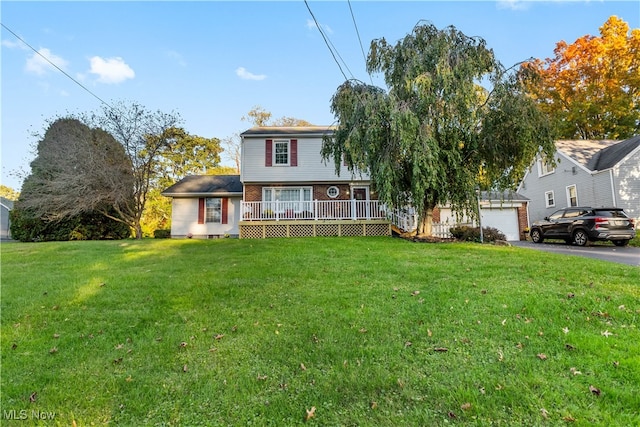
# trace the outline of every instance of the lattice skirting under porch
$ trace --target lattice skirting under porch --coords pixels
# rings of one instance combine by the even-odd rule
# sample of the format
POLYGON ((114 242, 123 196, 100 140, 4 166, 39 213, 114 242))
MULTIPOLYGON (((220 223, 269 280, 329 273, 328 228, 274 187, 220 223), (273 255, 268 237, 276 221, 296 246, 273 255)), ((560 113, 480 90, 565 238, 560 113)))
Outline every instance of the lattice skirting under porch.
POLYGON ((239 223, 240 238, 251 239, 270 238, 333 236, 387 236, 391 235, 391 226, 389 221, 381 220, 365 220, 361 221, 244 221, 239 223))

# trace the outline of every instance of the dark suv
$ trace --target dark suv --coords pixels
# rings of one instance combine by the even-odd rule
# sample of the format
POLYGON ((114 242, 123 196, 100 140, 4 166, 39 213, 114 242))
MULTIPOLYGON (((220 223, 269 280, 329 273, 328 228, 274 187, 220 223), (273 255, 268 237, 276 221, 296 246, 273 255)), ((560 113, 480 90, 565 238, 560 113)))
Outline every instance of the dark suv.
POLYGON ((606 208, 572 207, 559 210, 543 220, 534 222, 530 229, 530 235, 533 242, 542 243, 544 239, 561 239, 579 246, 585 246, 589 241, 610 240, 617 246, 626 246, 631 238, 635 238, 634 220, 626 215, 622 208, 606 208))

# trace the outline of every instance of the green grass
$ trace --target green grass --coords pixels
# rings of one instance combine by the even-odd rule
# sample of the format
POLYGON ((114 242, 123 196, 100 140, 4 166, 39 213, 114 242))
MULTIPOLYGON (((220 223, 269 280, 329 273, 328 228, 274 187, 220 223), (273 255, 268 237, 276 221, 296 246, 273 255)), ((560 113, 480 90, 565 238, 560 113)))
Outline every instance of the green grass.
POLYGON ((322 238, 314 239, 228 240, 162 240, 21 244, 1 244, 1 425, 112 425, 125 426, 272 425, 276 426, 305 424, 306 411, 317 408, 308 425, 460 425, 535 426, 540 425, 623 426, 640 425, 640 268, 593 260, 522 249, 472 244, 423 244, 388 238, 322 238), (37 421, 35 414, 55 414, 54 421, 37 421), (26 422, 10 420, 24 415, 26 422))

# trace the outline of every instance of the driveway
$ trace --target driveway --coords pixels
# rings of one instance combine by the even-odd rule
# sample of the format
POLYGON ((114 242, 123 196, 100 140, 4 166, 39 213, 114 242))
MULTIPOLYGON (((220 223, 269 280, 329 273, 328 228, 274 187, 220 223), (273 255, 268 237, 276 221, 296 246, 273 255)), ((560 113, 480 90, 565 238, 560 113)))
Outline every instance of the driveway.
POLYGON ((545 242, 538 244, 528 241, 513 241, 509 243, 515 246, 569 255, 586 257, 635 266, 640 266, 640 248, 636 247, 629 247, 603 246, 599 245, 582 247, 570 245, 563 242, 545 242))

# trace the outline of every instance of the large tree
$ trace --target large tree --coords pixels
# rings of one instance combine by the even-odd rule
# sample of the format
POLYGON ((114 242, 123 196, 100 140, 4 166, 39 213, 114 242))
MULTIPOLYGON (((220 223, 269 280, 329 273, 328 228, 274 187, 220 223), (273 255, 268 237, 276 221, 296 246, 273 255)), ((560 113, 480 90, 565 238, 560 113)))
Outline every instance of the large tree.
POLYGON ((370 175, 373 187, 381 200, 391 207, 414 206, 419 213, 418 234, 430 236, 433 210, 439 203, 450 203, 456 211, 473 214, 476 210, 476 190, 480 185, 486 189, 514 187, 531 161, 541 149, 549 156, 554 150, 552 133, 543 115, 523 90, 521 81, 501 65, 483 39, 464 35, 453 26, 440 30, 430 24, 419 23, 412 32, 394 45, 388 44, 384 38, 372 41, 367 59, 368 72, 383 72, 388 90, 354 81, 348 81, 342 84, 332 98, 331 109, 338 121, 334 135, 323 140, 322 156, 326 159, 333 159, 338 172, 343 160, 352 172, 365 171, 370 175), (480 83, 491 85, 489 90, 482 89, 480 83))
POLYGON ((143 238, 141 222, 149 193, 154 186, 159 161, 176 140, 181 118, 177 113, 165 113, 161 111, 151 111, 137 103, 127 103, 121 102, 114 108, 105 105, 100 112, 82 116, 84 122, 103 129, 114 137, 122 146, 130 162, 133 176, 132 190, 133 194, 133 203, 118 212, 121 218, 125 220, 134 231, 136 238, 143 238))
POLYGON ((79 238, 112 238, 127 235, 127 230, 112 222, 125 223, 117 212, 128 207, 133 199, 133 177, 130 163, 121 145, 110 135, 101 129, 91 128, 74 118, 60 118, 51 123, 37 146, 37 155, 31 164, 31 173, 25 180, 19 197, 12 212, 12 225, 16 238, 27 240, 39 239, 52 240, 79 238), (95 220, 98 216, 110 218, 100 221, 95 220))
POLYGON ((629 30, 628 24, 616 16, 611 16, 600 28, 600 36, 585 35, 569 45, 564 41, 557 42, 553 57, 543 60, 537 59, 526 64, 525 70, 535 71, 540 78, 530 80, 528 90, 535 96, 541 107, 555 123, 561 138, 600 139, 624 139, 640 133, 640 29, 629 30))

